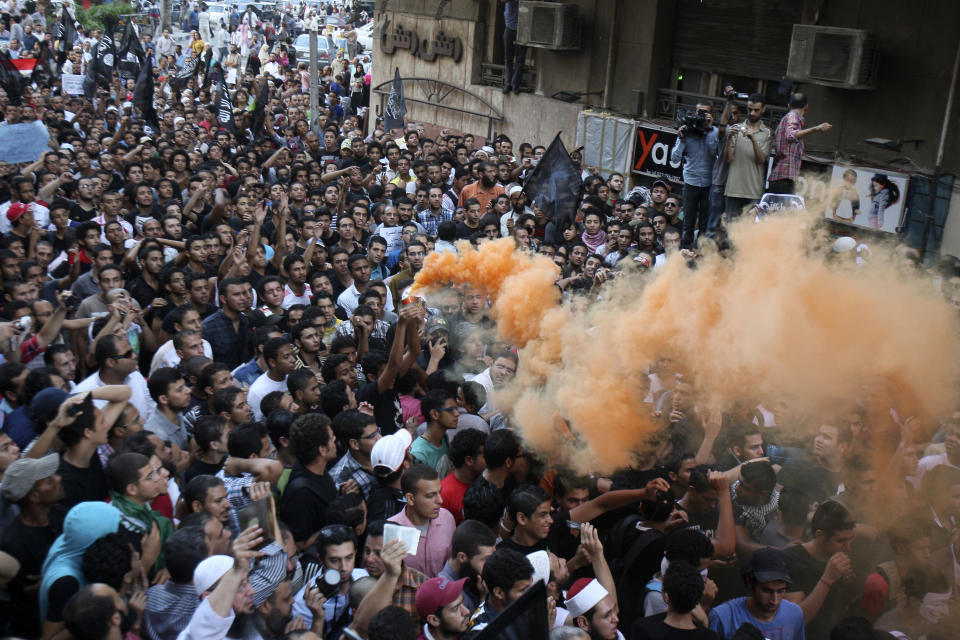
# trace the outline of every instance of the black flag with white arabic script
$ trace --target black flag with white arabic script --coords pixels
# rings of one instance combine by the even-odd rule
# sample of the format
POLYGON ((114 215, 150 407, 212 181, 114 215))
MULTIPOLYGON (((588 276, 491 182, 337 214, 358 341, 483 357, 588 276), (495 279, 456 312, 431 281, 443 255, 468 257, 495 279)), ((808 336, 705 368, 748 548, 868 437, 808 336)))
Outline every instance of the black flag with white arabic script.
POLYGON ((118 59, 117 66, 118 73, 121 79, 133 78, 138 77, 141 66, 145 57, 145 52, 140 41, 137 29, 132 20, 128 20, 123 38, 117 55, 118 59))
POLYGON ((178 71, 176 75, 170 79, 171 86, 175 89, 180 90, 188 84, 189 80, 196 75, 200 61, 200 57, 196 55, 185 62, 183 68, 178 71))
POLYGON ((404 117, 407 113, 401 77, 399 72, 399 68, 396 68, 392 87, 386 105, 384 115, 384 130, 389 131, 393 129, 402 129, 404 125, 404 117))
POLYGON ((222 81, 218 84, 217 119, 217 124, 232 133, 236 133, 236 128, 233 113, 233 106, 230 100, 229 94, 224 83, 222 81))
POLYGON ((557 224, 575 219, 578 205, 583 192, 583 183, 579 169, 574 163, 562 142, 558 132, 522 189, 531 202, 535 202, 543 212, 547 219, 557 224))
POLYGON ((57 61, 58 65, 62 66, 66 60, 68 54, 73 47, 77 36, 75 19, 66 6, 64 6, 61 12, 60 21, 56 24, 55 39, 57 42, 57 61))

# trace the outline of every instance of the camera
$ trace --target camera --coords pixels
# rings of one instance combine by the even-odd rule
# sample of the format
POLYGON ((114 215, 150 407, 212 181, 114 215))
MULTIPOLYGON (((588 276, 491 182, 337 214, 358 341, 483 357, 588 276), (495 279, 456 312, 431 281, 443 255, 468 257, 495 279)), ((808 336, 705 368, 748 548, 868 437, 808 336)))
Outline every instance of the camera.
POLYGON ((78 308, 79 304, 78 298, 71 293, 65 293, 62 297, 62 302, 64 306, 67 311, 74 311, 78 308))
POLYGON ((314 585, 320 590, 324 598, 328 599, 334 596, 338 591, 340 587, 340 572, 334 569, 324 569, 316 577, 314 585))
POLYGON ((674 128, 679 129, 686 126, 686 135, 704 135, 708 128, 707 112, 704 110, 693 111, 683 108, 678 109, 674 128))

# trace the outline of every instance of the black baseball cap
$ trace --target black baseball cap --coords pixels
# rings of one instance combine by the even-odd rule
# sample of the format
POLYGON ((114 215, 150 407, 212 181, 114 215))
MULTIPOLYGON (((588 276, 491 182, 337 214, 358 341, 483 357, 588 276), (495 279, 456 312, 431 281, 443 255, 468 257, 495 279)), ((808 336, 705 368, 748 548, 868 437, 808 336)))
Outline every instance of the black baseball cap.
POLYGON ((788 583, 792 582, 789 573, 785 556, 780 550, 770 547, 765 547, 755 551, 751 557, 744 573, 750 576, 757 582, 763 583, 782 580, 788 583))

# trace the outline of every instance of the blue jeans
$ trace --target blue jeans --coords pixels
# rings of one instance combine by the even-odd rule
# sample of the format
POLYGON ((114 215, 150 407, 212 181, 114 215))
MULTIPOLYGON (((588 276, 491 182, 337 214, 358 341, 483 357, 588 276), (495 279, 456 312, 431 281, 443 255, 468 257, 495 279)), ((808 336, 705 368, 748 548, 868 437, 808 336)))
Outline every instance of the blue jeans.
POLYGON ((695 227, 701 236, 705 234, 709 214, 710 186, 699 187, 683 183, 683 204, 684 216, 683 221, 682 248, 689 249, 695 247, 694 236, 695 227))

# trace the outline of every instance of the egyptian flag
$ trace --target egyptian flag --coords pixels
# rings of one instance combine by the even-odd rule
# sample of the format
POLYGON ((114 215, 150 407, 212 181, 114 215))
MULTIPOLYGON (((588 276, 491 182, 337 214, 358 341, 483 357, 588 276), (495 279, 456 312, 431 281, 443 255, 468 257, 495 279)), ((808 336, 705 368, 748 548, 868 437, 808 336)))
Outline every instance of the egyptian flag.
POLYGON ((118 54, 117 70, 122 79, 138 77, 141 66, 145 57, 145 52, 140 41, 137 29, 132 20, 127 22, 122 42, 118 54))
POLYGON ((216 104, 217 106, 217 112, 216 119, 219 126, 232 133, 236 133, 236 127, 233 115, 233 106, 230 100, 229 94, 223 81, 218 83, 217 92, 218 96, 216 104))
POLYGON ((30 77, 38 62, 38 58, 18 58, 16 59, 11 59, 10 61, 23 77, 30 77))
POLYGON ((583 183, 580 171, 573 162, 564 146, 558 133, 544 154, 524 186, 523 191, 531 202, 535 201, 548 219, 557 225, 575 219, 578 205, 583 192, 583 183))
POLYGON ((191 78, 195 76, 199 67, 200 57, 196 55, 185 62, 183 69, 178 70, 177 74, 170 79, 170 83, 173 88, 179 90, 186 86, 191 78))
POLYGON ((55 31, 55 39, 57 42, 57 62, 58 66, 62 66, 66 60, 67 55, 74 45, 77 34, 75 24, 75 20, 68 10, 67 6, 64 6, 61 13, 60 21, 56 24, 55 31))
POLYGON ((154 106, 154 86, 153 69, 151 59, 147 57, 141 69, 134 88, 133 97, 133 103, 136 108, 140 110, 142 120, 146 123, 155 126, 159 124, 156 112, 154 106))

